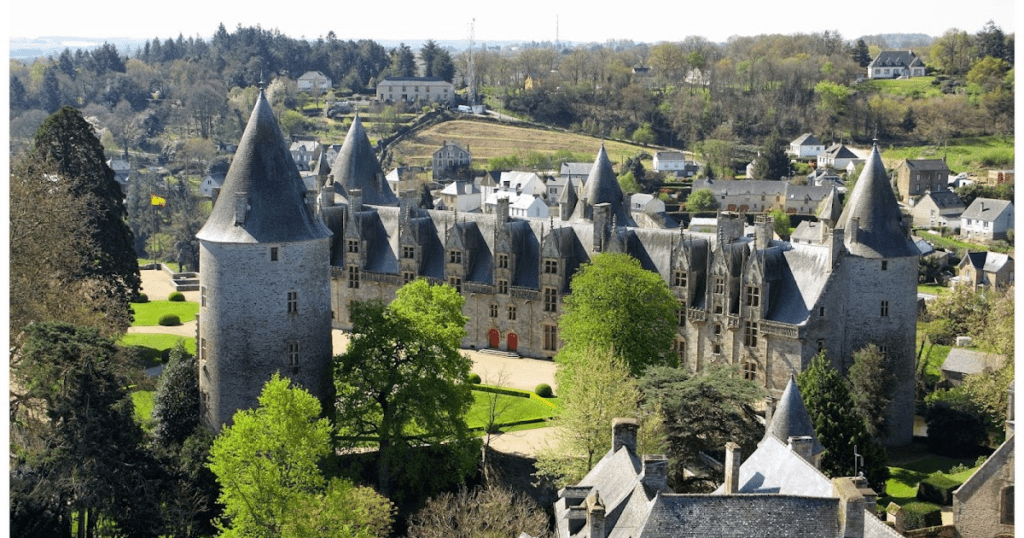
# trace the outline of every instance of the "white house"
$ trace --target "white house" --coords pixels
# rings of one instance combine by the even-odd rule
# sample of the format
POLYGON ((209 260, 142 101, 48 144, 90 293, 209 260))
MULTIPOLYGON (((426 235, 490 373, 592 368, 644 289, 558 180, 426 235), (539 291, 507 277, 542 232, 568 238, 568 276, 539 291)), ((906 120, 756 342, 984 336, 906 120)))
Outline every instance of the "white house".
POLYGON ((501 173, 500 184, 499 188, 504 191, 517 194, 526 194, 538 197, 543 197, 546 193, 546 187, 544 182, 536 173, 530 172, 510 171, 501 173))
POLYGON ((319 142, 312 140, 299 140, 291 144, 289 150, 293 160, 298 167, 300 171, 309 171, 318 154, 317 152, 321 149, 319 142))
POLYGON ((814 159, 825 150, 824 144, 816 137, 810 133, 805 133, 791 142, 787 153, 799 159, 814 159))
POLYGON ((202 180, 200 184, 200 194, 204 197, 213 197, 214 191, 221 188, 225 178, 225 174, 221 173, 207 174, 202 180))
POLYGON ((925 65, 912 50, 908 51, 883 51, 867 66, 869 78, 884 78, 919 77, 925 75, 925 65))
POLYGON ((663 152, 656 152, 653 158, 652 168, 656 171, 670 173, 678 177, 693 177, 698 172, 700 168, 699 164, 691 160, 686 160, 684 153, 679 151, 665 151, 663 152))
POLYGON ((466 212, 479 211, 481 207, 481 192, 479 188, 471 182, 458 180, 449 184, 439 192, 446 209, 466 212))
POLYGON ((972 203, 961 215, 961 226, 960 233, 961 237, 970 240, 985 242, 1000 239, 1007 239, 1007 231, 1014 229, 1013 203, 1009 201, 984 198, 977 198, 972 203))
POLYGON ((518 195, 513 192, 503 191, 496 191, 489 195, 484 202, 484 212, 490 214, 494 213, 498 204, 498 200, 506 198, 509 200, 509 215, 513 217, 522 218, 532 217, 543 218, 548 218, 549 214, 548 207, 540 197, 527 194, 518 195))
POLYGON ((860 158, 843 144, 837 143, 826 149, 817 156, 817 168, 828 167, 839 170, 844 169, 854 160, 860 158))
POLYGON ((299 91, 310 92, 315 89, 321 93, 331 88, 332 82, 330 78, 318 71, 308 71, 297 79, 297 88, 299 91))
POLYGON ((657 197, 651 194, 634 194, 629 197, 629 207, 630 211, 635 212, 651 214, 656 213, 665 212, 666 208, 664 202, 657 197))
POLYGON ((378 83, 376 90, 377 101, 388 102, 404 101, 409 102, 421 101, 428 102, 447 103, 453 99, 455 95, 453 84, 440 78, 430 77, 387 77, 378 83))

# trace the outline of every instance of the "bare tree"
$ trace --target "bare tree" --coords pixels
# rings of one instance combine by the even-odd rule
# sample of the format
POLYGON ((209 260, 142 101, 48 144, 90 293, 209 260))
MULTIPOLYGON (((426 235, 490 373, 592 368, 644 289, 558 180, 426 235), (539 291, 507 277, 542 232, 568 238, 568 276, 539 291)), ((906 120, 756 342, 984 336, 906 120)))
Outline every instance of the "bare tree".
POLYGON ((481 536, 515 538, 524 532, 538 538, 545 538, 551 535, 546 514, 533 500, 506 487, 486 487, 470 490, 463 488, 457 493, 444 493, 427 501, 426 506, 409 518, 409 527, 407 533, 408 538, 475 538, 481 536))

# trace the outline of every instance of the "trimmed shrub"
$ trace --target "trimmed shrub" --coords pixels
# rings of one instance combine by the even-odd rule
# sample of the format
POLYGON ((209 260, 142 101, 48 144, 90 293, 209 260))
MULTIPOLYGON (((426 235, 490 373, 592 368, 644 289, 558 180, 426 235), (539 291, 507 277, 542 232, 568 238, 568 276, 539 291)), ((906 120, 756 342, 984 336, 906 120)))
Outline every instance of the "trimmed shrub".
POLYGON ((542 383, 537 385, 534 392, 539 396, 546 398, 549 398, 553 396, 553 392, 551 387, 548 384, 542 383))
POLYGON ((522 390, 484 385, 478 385, 472 388, 477 391, 494 393, 517 397, 530 398, 531 392, 522 390))
POLYGON ((910 530, 938 526, 942 524, 941 508, 937 505, 931 503, 921 502, 911 502, 903 505, 905 529, 910 530))
POLYGON ((168 301, 179 302, 185 302, 185 297, 183 293, 175 291, 171 293, 168 297, 168 301))
POLYGON ((149 301, 147 294, 143 293, 139 293, 139 294, 132 298, 130 302, 135 303, 148 303, 149 301))
POLYGON ((937 472, 927 477, 919 483, 916 498, 921 501, 933 503, 940 505, 952 505, 952 492, 962 484, 941 473, 937 472))
POLYGON ((475 373, 470 373, 470 374, 467 379, 468 383, 475 384, 480 384, 481 382, 481 378, 479 374, 475 373))
POLYGON ((160 317, 158 321, 159 325, 164 326, 174 326, 181 325, 180 319, 178 315, 174 314, 165 314, 160 317))

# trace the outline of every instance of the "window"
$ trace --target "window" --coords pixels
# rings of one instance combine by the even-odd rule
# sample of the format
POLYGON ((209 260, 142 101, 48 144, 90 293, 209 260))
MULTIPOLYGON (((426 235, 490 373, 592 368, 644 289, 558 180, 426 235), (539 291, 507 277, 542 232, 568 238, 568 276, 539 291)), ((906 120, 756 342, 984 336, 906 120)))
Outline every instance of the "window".
POLYGON ((200 306, 202 307, 206 307, 207 305, 207 290, 206 286, 202 286, 200 290, 200 306))
POLYGON ((545 287, 544 290, 543 301, 544 299, 544 312, 557 312, 557 289, 549 287, 545 287))
POLYGON ((677 325, 680 327, 684 327, 686 322, 687 310, 685 303, 679 302, 677 306, 677 325))
POLYGON ((677 287, 685 287, 687 284, 687 272, 680 270, 675 270, 673 278, 673 285, 677 287))
POLYGON ((1002 490, 1001 494, 1000 519, 1001 524, 1014 524, 1014 486, 1010 485, 1002 490))
POLYGON ((200 339, 199 354, 199 358, 203 361, 207 360, 207 341, 204 337, 200 339))
POLYGON ((882 301, 881 304, 881 316, 884 317, 888 317, 889 313, 889 302, 887 301, 882 301))
POLYGON ((820 339, 818 340, 817 341, 817 352, 820 353, 826 350, 826 342, 824 339, 820 339))
POLYGON ((508 280, 504 279, 498 279, 497 284, 498 294, 508 294, 508 280))
POLYGON ((359 253, 359 240, 355 239, 348 239, 347 242, 347 253, 359 253))
POLYGON ((359 289, 359 270, 358 266, 348 266, 348 288, 355 289, 359 289))
POLYGON ((722 334, 722 328, 721 324, 715 324, 713 328, 713 334, 717 336, 722 334))
POLYGON ((497 259, 498 257, 498 268, 506 269, 509 268, 509 254, 498 254, 497 259))
POLYGON ((819 306, 818 311, 819 318, 820 317, 824 317, 826 312, 826 310, 825 306, 819 306))
POLYGON ((297 291, 289 291, 287 294, 287 310, 289 314, 295 314, 298 312, 297 301, 297 291))
POLYGON ((720 276, 714 276, 714 288, 713 292, 716 294, 723 294, 725 289, 725 281, 724 277, 720 276))
POLYGON ((416 279, 416 273, 408 271, 403 271, 402 274, 403 280, 403 284, 406 284, 416 279))
POLYGON ((295 340, 289 340, 288 343, 288 349, 287 353, 288 363, 289 366, 299 366, 300 345, 299 341, 295 340))
POLYGON ((760 297, 760 291, 759 287, 755 286, 747 286, 746 291, 746 302, 747 306, 755 307, 759 307, 760 297))
POLYGON ((499 307, 497 304, 491 304, 490 307, 490 317, 492 318, 496 318, 498 317, 499 307))
POLYGON ((449 285, 456 289, 457 293, 461 293, 461 277, 449 277, 449 285))
POLYGON ((415 247, 411 246, 402 246, 402 259, 415 259, 415 247))
POLYGON ((543 325, 543 350, 548 351, 557 351, 557 325, 543 325))
POLYGON ((462 251, 453 249, 449 251, 449 263, 456 264, 462 264, 462 251))
POLYGON ((509 321, 515 321, 517 318, 517 310, 515 305, 509 305, 507 308, 507 317, 509 321))
POLYGON ((888 356, 889 352, 890 349, 888 345, 880 345, 878 346, 879 350, 879 353, 884 357, 888 356))
POLYGON ((714 343, 712 347, 713 354, 717 355, 721 355, 722 349, 721 350, 721 345, 718 343, 714 343))
POLYGON ((744 341, 746 346, 751 347, 757 346, 758 340, 758 324, 755 322, 746 322, 744 329, 744 341))
POLYGON ((677 339, 673 341, 671 349, 675 352, 678 360, 681 365, 685 362, 686 353, 686 341, 682 339, 677 339))
POLYGON ((270 260, 273 261, 278 261, 278 248, 276 247, 271 247, 270 250, 270 260))
POLYGON ((544 274, 558 274, 558 260, 554 259, 544 259, 544 274))
POLYGON ((886 260, 882 260, 884 261, 881 261, 881 270, 886 271, 888 262, 886 260))
POLYGON ((757 366, 755 362, 751 361, 746 361, 743 365, 743 379, 750 381, 756 381, 757 377, 757 366))
POLYGON ((716 303, 714 307, 714 312, 717 314, 722 314, 723 312, 723 308, 722 304, 718 303, 716 303))

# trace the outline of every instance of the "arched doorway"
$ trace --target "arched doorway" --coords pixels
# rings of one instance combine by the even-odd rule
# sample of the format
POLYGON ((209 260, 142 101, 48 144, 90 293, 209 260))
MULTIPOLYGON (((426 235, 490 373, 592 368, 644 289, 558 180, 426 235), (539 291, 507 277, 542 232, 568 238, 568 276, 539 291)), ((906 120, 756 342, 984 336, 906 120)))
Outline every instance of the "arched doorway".
POLYGON ((516 333, 510 332, 507 337, 508 350, 513 352, 517 351, 518 339, 516 333))
POLYGON ((489 348, 497 348, 500 343, 500 334, 498 330, 494 328, 491 328, 488 334, 489 336, 489 348))

